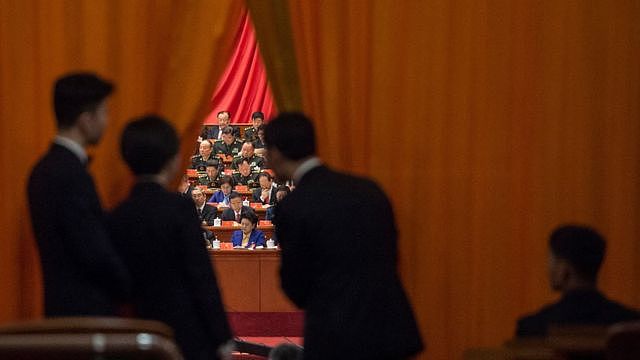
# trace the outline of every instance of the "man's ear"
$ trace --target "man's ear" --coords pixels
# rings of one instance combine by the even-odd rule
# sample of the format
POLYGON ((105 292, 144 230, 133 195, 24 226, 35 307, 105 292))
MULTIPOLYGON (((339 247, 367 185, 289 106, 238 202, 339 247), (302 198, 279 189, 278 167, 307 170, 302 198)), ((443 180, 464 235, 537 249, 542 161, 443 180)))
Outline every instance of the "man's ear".
POLYGON ((76 123, 76 125, 79 130, 86 139, 89 135, 93 126, 92 120, 92 116, 91 112, 87 111, 85 111, 78 115, 78 117, 76 123))

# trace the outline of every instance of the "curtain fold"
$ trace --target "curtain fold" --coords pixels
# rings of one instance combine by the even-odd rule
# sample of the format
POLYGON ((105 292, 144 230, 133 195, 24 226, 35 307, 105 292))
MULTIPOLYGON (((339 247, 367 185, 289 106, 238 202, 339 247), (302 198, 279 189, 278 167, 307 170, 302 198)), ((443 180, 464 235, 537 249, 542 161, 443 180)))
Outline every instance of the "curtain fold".
POLYGON ((204 121, 204 125, 218 125, 217 113, 223 110, 230 111, 232 118, 232 123, 251 124, 251 114, 256 111, 262 111, 267 119, 271 118, 276 112, 275 105, 258 45, 256 40, 255 33, 249 12, 245 9, 241 17, 237 31, 235 48, 224 72, 219 79, 211 101, 211 112, 204 121))
POLYGON ((297 97, 287 82, 276 81, 290 75, 292 67, 268 65, 279 62, 280 49, 293 39, 297 68, 304 110, 316 120, 320 154, 331 166, 374 177, 385 188, 393 202, 399 228, 400 269, 426 338, 428 351, 421 358, 460 359, 463 349, 474 346, 496 346, 512 336, 517 317, 557 298, 549 291, 546 276, 547 238, 553 227, 562 222, 584 222, 599 228, 609 240, 609 251, 601 276, 602 287, 612 297, 640 307, 640 221, 640 120, 640 22, 640 4, 636 1, 477 1, 473 0, 385 1, 274 1, 251 7, 259 39, 270 39, 261 44, 278 104, 297 97), (291 33, 281 32, 275 24, 291 21, 291 33))
POLYGON ((200 129, 202 118, 208 113, 210 96, 231 52, 234 38, 227 30, 237 28, 243 3, 231 0, 203 1, 186 1, 164 0, 151 2, 118 0, 50 1, 1 0, 0 5, 0 137, 2 143, 0 170, 2 174, 0 216, 0 289, 0 322, 41 316, 42 291, 40 272, 35 245, 31 232, 26 205, 26 178, 33 164, 46 150, 55 132, 55 128, 50 98, 53 81, 60 75, 69 71, 86 70, 94 71, 116 83, 116 94, 111 98, 110 123, 101 144, 90 151, 95 155, 91 167, 104 206, 112 207, 127 195, 132 180, 120 158, 118 141, 121 130, 131 117, 153 112, 168 117, 177 128, 183 141, 183 156, 186 163, 200 129))

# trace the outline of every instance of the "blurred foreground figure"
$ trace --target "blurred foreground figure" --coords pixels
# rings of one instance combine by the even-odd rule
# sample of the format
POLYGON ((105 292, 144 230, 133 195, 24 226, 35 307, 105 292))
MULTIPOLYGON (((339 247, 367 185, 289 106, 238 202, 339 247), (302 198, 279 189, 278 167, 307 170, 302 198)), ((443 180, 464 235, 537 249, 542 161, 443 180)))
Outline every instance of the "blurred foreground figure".
POLYGON ((109 227, 116 247, 130 271, 133 279, 133 290, 131 301, 135 317, 162 321, 173 328, 177 342, 187 360, 205 360, 218 359, 228 353, 226 345, 231 337, 218 286, 203 239, 200 219, 192 201, 168 189, 179 169, 179 139, 173 127, 164 119, 154 116, 147 116, 134 121, 126 126, 121 139, 122 156, 137 180, 128 199, 118 206, 109 218, 109 227))
POLYGON ((28 182, 29 208, 42 266, 44 284, 45 316, 82 316, 115 315, 117 302, 129 292, 130 280, 123 264, 116 254, 105 228, 103 211, 91 176, 87 170, 88 158, 85 148, 98 143, 108 122, 107 98, 113 92, 113 85, 89 73, 76 73, 59 78, 54 85, 53 102, 58 132, 49 150, 34 167, 28 182))
POLYGON ((604 258, 606 246, 604 238, 594 230, 586 226, 572 225, 558 227, 552 234, 549 241, 549 279, 552 289, 562 293, 562 298, 557 302, 546 306, 536 313, 522 318, 518 321, 516 333, 516 337, 539 337, 546 336, 550 325, 609 325, 619 322, 640 319, 640 313, 606 298, 597 288, 597 276, 604 258))
POLYGON ((315 133, 311 122, 301 113, 282 113, 266 126, 265 137, 268 164, 275 172, 279 183, 292 178, 297 187, 277 205, 275 212, 276 233, 282 250, 282 260, 280 272, 283 290, 296 305, 305 310, 304 359, 403 359, 418 353, 422 348, 421 338, 409 303, 397 274, 396 228, 391 206, 384 192, 373 181, 336 172, 324 166, 315 155, 315 133))

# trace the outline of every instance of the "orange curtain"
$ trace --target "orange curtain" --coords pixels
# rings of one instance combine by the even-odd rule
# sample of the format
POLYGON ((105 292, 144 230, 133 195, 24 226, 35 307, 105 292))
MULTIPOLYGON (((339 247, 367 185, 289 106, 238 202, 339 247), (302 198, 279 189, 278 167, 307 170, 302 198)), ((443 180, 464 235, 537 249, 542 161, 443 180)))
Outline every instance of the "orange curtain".
POLYGON ((0 137, 2 146, 0 168, 2 174, 0 224, 0 322, 39 316, 41 312, 42 289, 36 250, 31 234, 26 205, 25 181, 32 165, 46 150, 55 130, 51 107, 51 87, 55 78, 68 71, 85 70, 95 71, 116 83, 117 91, 111 102, 111 123, 100 146, 94 150, 95 159, 91 167, 104 206, 112 207, 129 192, 130 177, 119 156, 118 139, 122 128, 131 117, 150 112, 158 113, 169 118, 179 131, 183 139, 185 162, 188 157, 207 110, 210 96, 232 50, 233 36, 225 30, 237 28, 242 4, 234 0, 170 1, 89 0, 79 1, 41 1, 1 0, 0 5, 0 137))
MULTIPOLYGON (((372 176, 382 184, 394 203, 400 234, 401 270, 429 347, 422 359, 457 359, 467 347, 498 345, 512 336, 516 317, 558 297, 549 291, 546 279, 546 241, 550 230, 559 223, 575 221, 593 224, 609 238, 609 252, 601 277, 602 288, 612 297, 640 307, 640 151, 640 21, 640 4, 636 1, 439 0, 417 1, 274 1, 269 2, 277 10, 261 7, 258 0, 249 2, 278 103, 290 84, 278 80, 297 70, 282 65, 273 49, 293 39, 304 109, 317 121, 321 157, 337 168, 372 176), (291 32, 277 30, 281 19, 291 18, 291 32), (277 19, 261 16, 266 13, 281 14, 288 6, 290 13, 277 19)), ((295 103, 280 109, 296 109, 295 103)))

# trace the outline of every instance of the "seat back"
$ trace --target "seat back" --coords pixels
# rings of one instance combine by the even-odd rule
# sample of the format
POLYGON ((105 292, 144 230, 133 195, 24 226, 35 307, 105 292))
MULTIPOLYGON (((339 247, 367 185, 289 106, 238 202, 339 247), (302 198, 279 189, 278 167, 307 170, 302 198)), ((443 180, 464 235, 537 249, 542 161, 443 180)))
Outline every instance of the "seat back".
POLYGON ((84 318, 55 318, 10 324, 0 327, 0 358, 30 360, 53 359, 94 359, 98 357, 105 358, 159 360, 181 360, 182 356, 173 340, 173 332, 167 325, 155 321, 113 318, 100 318, 86 317, 84 318))

